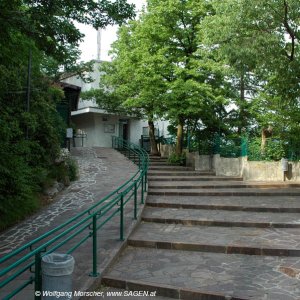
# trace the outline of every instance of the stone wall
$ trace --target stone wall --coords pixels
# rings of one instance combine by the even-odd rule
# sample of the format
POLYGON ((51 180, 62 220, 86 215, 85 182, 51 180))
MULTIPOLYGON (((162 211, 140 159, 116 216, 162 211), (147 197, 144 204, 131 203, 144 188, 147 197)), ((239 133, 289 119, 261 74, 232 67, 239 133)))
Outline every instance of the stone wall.
POLYGON ((283 172, 281 162, 251 161, 246 160, 244 164, 243 173, 242 173, 244 180, 253 181, 284 181, 282 180, 289 181, 300 181, 300 166, 299 162, 289 162, 288 167, 289 167, 287 172, 283 172))
POLYGON ((168 158, 171 154, 171 153, 175 151, 175 149, 174 145, 161 145, 160 148, 161 157, 166 158, 168 158))
POLYGON ((241 158, 228 158, 220 157, 219 153, 218 155, 215 155, 215 171, 217 176, 241 176, 241 158))
POLYGON ((217 154, 212 156, 208 155, 200 155, 197 153, 189 153, 187 157, 188 166, 193 166, 196 170, 201 171, 214 170, 217 176, 240 176, 247 181, 292 181, 290 182, 300 181, 300 162, 289 162, 289 168, 287 172, 283 172, 281 162, 253 161, 248 161, 247 157, 231 158, 224 158, 217 154))

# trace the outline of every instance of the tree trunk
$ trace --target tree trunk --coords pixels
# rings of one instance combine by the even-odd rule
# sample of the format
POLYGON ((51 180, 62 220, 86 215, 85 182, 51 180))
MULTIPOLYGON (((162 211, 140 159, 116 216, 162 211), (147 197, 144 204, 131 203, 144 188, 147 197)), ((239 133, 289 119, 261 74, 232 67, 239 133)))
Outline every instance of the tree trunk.
POLYGON ((268 137, 272 136, 273 129, 270 125, 268 128, 262 128, 261 135, 261 153, 264 154, 266 146, 267 140, 268 137))
POLYGON ((183 144, 183 134, 184 120, 181 118, 179 118, 179 120, 177 130, 177 136, 176 151, 176 155, 180 156, 182 154, 183 144))
POLYGON ((263 154, 265 151, 266 143, 267 139, 266 128, 262 128, 261 135, 261 153, 263 154))
POLYGON ((155 137, 155 131, 154 122, 152 120, 148 120, 149 130, 150 148, 151 146, 151 154, 154 155, 158 156, 159 154, 159 153, 155 137))

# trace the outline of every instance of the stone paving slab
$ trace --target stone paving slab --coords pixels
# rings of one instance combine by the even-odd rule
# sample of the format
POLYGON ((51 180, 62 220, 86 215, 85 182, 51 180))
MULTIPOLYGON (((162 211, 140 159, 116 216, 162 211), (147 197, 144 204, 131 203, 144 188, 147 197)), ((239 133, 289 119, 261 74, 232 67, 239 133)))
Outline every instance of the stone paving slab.
POLYGON ((295 228, 278 229, 272 228, 253 228, 231 227, 203 226, 188 226, 180 224, 142 223, 141 223, 137 229, 130 237, 129 241, 130 245, 140 247, 147 247, 177 249, 201 251, 207 251, 225 253, 236 253, 262 255, 273 255, 300 256, 300 240, 299 229, 295 228))
POLYGON ((267 188, 276 189, 299 188, 300 192, 300 183, 295 183, 273 182, 272 183, 266 182, 250 182, 236 181, 233 179, 229 182, 225 181, 200 181, 196 183, 194 181, 193 183, 186 181, 174 181, 164 182, 166 181, 158 182, 155 181, 151 182, 151 189, 209 189, 226 189, 246 188, 267 189, 267 188))
POLYGON ((170 294, 173 288, 173 295, 178 297, 178 299, 224 299, 224 295, 229 297, 225 299, 241 299, 266 300, 299 300, 300 296, 300 258, 295 258, 262 256, 232 255, 209 253, 189 252, 176 250, 172 250, 141 248, 130 248, 124 251, 119 260, 104 276, 104 280, 112 283, 137 283, 152 286, 156 286, 161 296, 165 291, 164 286, 170 289, 166 291, 170 294), (212 297, 204 297, 203 295, 211 295, 212 297), (194 295, 194 297, 188 297, 188 295, 194 295), (219 298, 212 295, 219 295, 219 298), (203 298, 199 298, 202 294, 203 298))
POLYGON ((157 177, 166 176, 189 176, 187 177, 194 176, 208 176, 210 177, 216 175, 212 172, 206 171, 208 172, 200 171, 182 171, 181 169, 177 171, 156 170, 152 170, 150 169, 148 173, 149 176, 159 176, 157 177))
POLYGON ((176 196, 156 196, 148 195, 147 202, 147 206, 179 208, 208 209, 216 209, 240 211, 259 211, 282 212, 300 212, 300 198, 297 196, 284 196, 276 195, 259 197, 253 196, 232 196, 228 197, 220 196, 188 196, 184 197, 176 196))
POLYGON ((160 183, 164 181, 180 181, 180 182, 184 181, 188 181, 192 182, 197 181, 206 181, 204 182, 211 181, 233 181, 231 180, 238 181, 242 181, 243 179, 239 177, 227 177, 207 176, 161 176, 150 176, 152 175, 148 176, 148 180, 151 181, 151 185, 152 187, 152 182, 160 182, 160 183))
POLYGON ((269 189, 241 188, 236 189, 232 188, 228 189, 229 188, 225 188, 209 189, 210 188, 202 189, 169 189, 159 188, 153 189, 149 187, 148 195, 155 195, 162 196, 160 195, 171 196, 271 196, 275 195, 288 196, 300 196, 300 188, 273 189, 269 189))
POLYGON ((263 228, 267 227, 280 228, 300 228, 300 213, 282 213, 262 212, 252 213, 254 212, 234 211, 210 210, 182 209, 178 208, 162 208, 148 207, 144 210, 143 217, 143 221, 172 224, 195 225, 204 225, 238 227, 258 227, 263 228))
POLYGON ((156 171, 160 170, 161 171, 167 171, 165 170, 172 171, 193 171, 193 169, 189 167, 176 166, 172 165, 153 166, 150 165, 149 168, 149 170, 156 171))
MULTIPOLYGON (((56 197, 53 203, 28 219, 0 234, 0 256, 3 256, 11 251, 51 230, 97 202, 128 180, 138 171, 137 166, 113 149, 107 148, 72 148, 73 156, 78 162, 80 175, 79 180, 73 183, 63 192, 56 197)), ((110 263, 117 254, 122 248, 124 244, 119 238, 119 213, 114 218, 103 227, 99 233, 98 240, 98 271, 101 273, 110 263)), ((92 269, 92 242, 90 238, 86 243, 76 250, 73 254, 75 261, 75 269, 73 274, 74 282, 74 289, 83 291, 90 287, 95 280, 95 278, 88 276, 92 269)), ((128 236, 136 222, 133 218, 133 200, 125 208, 125 237, 129 237, 128 236)), ((29 285, 24 291, 14 298, 14 300, 29 300, 34 298, 33 293, 33 285, 29 285)), ((32 275, 27 273, 11 284, 0 291, 0 298, 1 300, 4 292, 10 292, 15 286, 15 284, 20 283, 22 278, 27 279, 32 275)), ((74 241, 70 241, 69 249, 83 236, 78 236, 74 241)), ((139 204, 139 214, 141 213, 143 206, 139 204)), ((64 247, 58 251, 63 253, 64 247)), ((140 190, 138 194, 140 204, 140 190)), ((84 233, 90 233, 88 229, 84 233)))

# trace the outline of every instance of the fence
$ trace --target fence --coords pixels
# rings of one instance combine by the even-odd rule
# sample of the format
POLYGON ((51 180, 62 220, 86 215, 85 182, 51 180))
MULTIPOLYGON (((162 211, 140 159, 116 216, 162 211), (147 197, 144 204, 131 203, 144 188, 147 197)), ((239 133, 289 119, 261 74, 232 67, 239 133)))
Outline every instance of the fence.
POLYGON ((98 276, 97 263, 98 257, 97 250, 97 238, 101 228, 115 216, 119 214, 119 234, 120 240, 124 240, 124 207, 129 201, 133 200, 133 217, 137 220, 138 198, 138 192, 141 192, 141 202, 144 203, 144 194, 147 190, 147 173, 149 161, 148 155, 144 150, 137 146, 119 138, 113 136, 112 141, 112 147, 122 151, 128 158, 136 162, 139 167, 137 172, 128 181, 94 205, 45 234, 15 250, 0 259, 0 266, 6 266, 1 268, 0 275, 0 289, 15 281, 19 283, 9 294, 5 295, 4 299, 11 299, 30 284, 34 284, 35 296, 36 300, 41 299, 41 295, 37 291, 42 291, 41 266, 41 260, 43 256, 62 248, 64 246, 65 253, 70 254, 83 245, 87 240, 92 239, 92 251, 91 255, 92 263, 92 269, 90 274, 93 278, 98 276), (28 270, 32 274, 26 279, 28 270), (76 242, 73 241, 77 238, 76 242))
POLYGON ((290 141, 284 141, 274 138, 270 138, 266 139, 265 147, 261 148, 261 139, 259 138, 245 136, 239 137, 226 137, 216 134, 209 140, 203 140, 191 141, 189 149, 191 151, 196 151, 203 155, 207 155, 220 154, 221 157, 226 157, 231 158, 248 156, 248 160, 253 161, 260 161, 264 160, 271 161, 278 161, 283 157, 288 159, 291 161, 296 161, 300 160, 300 146, 290 141))

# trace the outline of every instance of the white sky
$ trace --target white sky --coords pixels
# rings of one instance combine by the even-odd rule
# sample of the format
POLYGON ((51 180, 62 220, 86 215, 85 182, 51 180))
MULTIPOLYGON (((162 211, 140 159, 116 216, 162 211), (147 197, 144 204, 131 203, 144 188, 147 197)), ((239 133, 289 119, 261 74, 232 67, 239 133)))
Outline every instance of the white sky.
MULTIPOLYGON (((79 48, 82 52, 81 59, 86 62, 97 58, 97 31, 90 26, 80 24, 77 25, 81 32, 85 34, 84 41, 81 43, 79 48)), ((101 41, 101 60, 110 60, 108 53, 110 46, 116 39, 117 26, 109 26, 102 30, 101 41)), ((143 5, 146 5, 146 0, 127 0, 128 3, 136 4, 136 10, 138 11, 142 9, 143 5)))

